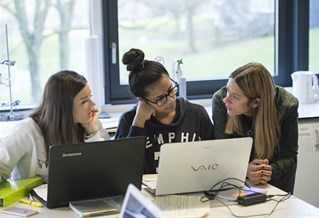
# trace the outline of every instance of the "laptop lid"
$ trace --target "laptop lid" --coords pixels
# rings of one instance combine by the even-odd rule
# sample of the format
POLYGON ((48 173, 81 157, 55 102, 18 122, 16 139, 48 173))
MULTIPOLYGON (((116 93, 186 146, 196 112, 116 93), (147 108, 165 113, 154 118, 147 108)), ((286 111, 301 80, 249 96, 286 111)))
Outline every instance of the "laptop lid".
POLYGON ((142 177, 144 170, 144 159, 145 137, 136 137, 132 138, 128 138, 94 142, 68 145, 54 145, 50 147, 49 156, 47 201, 45 205, 49 208, 68 206, 69 202, 78 200, 98 198, 116 195, 124 195, 128 184, 131 183, 138 187, 141 187, 142 177))
MULTIPOLYGON (((162 195, 179 193, 196 192, 208 190, 217 183, 228 178, 236 178, 245 181, 246 174, 252 145, 252 138, 248 137, 240 138, 224 139, 179 143, 163 144, 161 147, 158 171, 156 189, 156 195, 162 195)), ((232 181, 232 183, 240 186, 244 185, 238 181, 232 181)))
POLYGON ((121 209, 120 216, 120 218, 159 218, 164 217, 163 213, 162 212, 153 202, 141 193, 141 191, 136 188, 133 184, 129 184, 125 196, 121 209))

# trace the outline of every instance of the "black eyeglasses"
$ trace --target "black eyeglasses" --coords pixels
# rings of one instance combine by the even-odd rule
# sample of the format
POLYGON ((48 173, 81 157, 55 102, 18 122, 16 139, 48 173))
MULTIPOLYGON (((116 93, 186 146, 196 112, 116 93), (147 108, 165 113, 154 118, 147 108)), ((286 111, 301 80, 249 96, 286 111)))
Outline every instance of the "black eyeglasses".
POLYGON ((167 99, 169 95, 171 98, 175 97, 176 93, 177 94, 179 86, 177 82, 170 78, 170 80, 174 83, 174 87, 170 88, 165 95, 161 96, 160 98, 155 101, 152 101, 145 98, 143 98, 145 101, 150 102, 157 105, 159 107, 161 107, 167 103, 167 99))

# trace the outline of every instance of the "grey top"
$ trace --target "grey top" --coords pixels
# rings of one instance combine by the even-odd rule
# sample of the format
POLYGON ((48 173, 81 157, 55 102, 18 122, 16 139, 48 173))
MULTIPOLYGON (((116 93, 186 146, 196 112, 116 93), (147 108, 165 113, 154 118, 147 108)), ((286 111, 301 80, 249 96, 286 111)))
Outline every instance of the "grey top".
MULTIPOLYGON (((279 140, 279 144, 272 159, 269 160, 272 167, 272 177, 269 183, 287 192, 293 192, 297 164, 298 142, 298 108, 299 104, 297 98, 296 98, 282 87, 276 86, 276 93, 275 100, 278 111, 278 117, 281 130, 281 136, 279 140)), ((229 135, 224 132, 228 118, 227 110, 225 105, 223 102, 223 98, 225 98, 227 91, 226 87, 222 87, 221 89, 214 93, 212 101, 212 117, 215 129, 215 139, 223 138, 244 137, 250 136, 253 137, 253 130, 250 129, 252 120, 244 115, 241 115, 246 124, 244 136, 234 135, 229 135)), ((254 145, 250 157, 251 162, 254 158, 254 145)))

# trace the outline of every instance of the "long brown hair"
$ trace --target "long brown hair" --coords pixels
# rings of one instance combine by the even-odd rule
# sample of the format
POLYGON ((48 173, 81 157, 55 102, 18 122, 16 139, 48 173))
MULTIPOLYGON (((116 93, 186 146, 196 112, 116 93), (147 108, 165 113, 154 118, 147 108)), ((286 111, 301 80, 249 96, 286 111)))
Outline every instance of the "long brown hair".
POLYGON ((83 88, 87 84, 87 80, 81 75, 73 71, 60 71, 49 78, 45 86, 41 103, 30 116, 37 123, 41 130, 44 138, 45 146, 47 155, 48 157, 48 149, 50 145, 70 144, 84 141, 84 130, 82 126, 74 124, 73 115, 73 100, 75 97, 83 88))
MULTIPOLYGON (((250 100, 249 104, 253 99, 259 98, 260 102, 258 107, 253 110, 253 122, 254 140, 255 152, 256 158, 270 158, 273 156, 275 149, 278 144, 280 133, 277 110, 275 103, 275 96, 276 94, 275 87, 272 76, 266 68, 261 63, 249 63, 235 70, 230 76, 237 84, 245 96, 247 96, 250 100)), ((229 134, 237 133, 235 134, 243 135, 243 127, 241 122, 240 115, 235 116, 229 116, 225 132, 229 134)))

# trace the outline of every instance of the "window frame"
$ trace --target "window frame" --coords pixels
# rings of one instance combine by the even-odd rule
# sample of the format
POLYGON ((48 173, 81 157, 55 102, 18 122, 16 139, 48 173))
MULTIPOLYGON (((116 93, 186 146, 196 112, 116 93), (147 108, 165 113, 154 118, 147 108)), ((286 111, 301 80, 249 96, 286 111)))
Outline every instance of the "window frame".
MULTIPOLYGON (((292 83, 291 78, 291 73, 298 70, 308 70, 309 52, 309 0, 274 0, 276 7, 275 15, 276 19, 275 32, 275 48, 274 61, 275 65, 274 80, 276 84, 286 87, 291 87, 292 83)), ((105 99, 105 104, 116 104, 131 103, 136 101, 130 90, 128 85, 120 85, 120 78, 119 65, 121 61, 119 57, 118 24, 117 0, 109 0, 107 1, 102 1, 102 23, 104 46, 104 57, 105 99), (116 57, 116 63, 112 63, 112 55, 116 57), (113 51, 117 52, 112 54, 112 45, 117 47, 113 51)), ((221 79, 217 80, 187 81, 187 99, 200 99, 211 98, 214 92, 227 83, 227 79, 221 79)))

